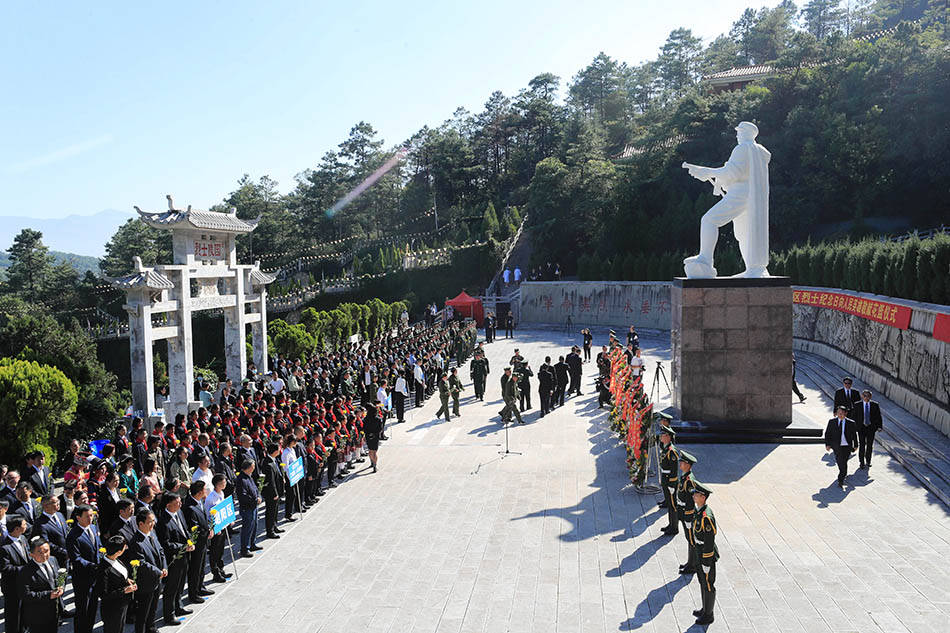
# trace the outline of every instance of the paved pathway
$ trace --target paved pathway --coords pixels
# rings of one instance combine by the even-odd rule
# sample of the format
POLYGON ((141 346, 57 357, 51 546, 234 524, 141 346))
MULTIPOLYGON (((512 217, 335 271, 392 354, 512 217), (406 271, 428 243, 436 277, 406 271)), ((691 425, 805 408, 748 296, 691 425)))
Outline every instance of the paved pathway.
MULTIPOLYGON (((536 370, 545 354, 564 353, 568 338, 554 332, 519 332, 514 344, 503 339, 487 347, 492 367, 486 403, 463 401, 462 418, 448 423, 433 420, 438 399, 431 400, 405 424, 390 427, 391 440, 383 443, 379 474, 360 472, 330 494, 254 560, 239 562, 240 575, 187 619, 182 631, 249 633, 261 631, 381 632, 522 632, 699 631, 691 614, 700 597, 694 579, 677 575, 677 564, 685 560, 685 540, 660 536, 665 519, 652 497, 639 496, 627 483, 623 450, 607 429, 605 412, 597 409, 590 380, 596 369, 586 364, 585 395, 538 421, 538 402, 526 418, 527 424, 510 428, 510 448, 525 454, 500 458, 505 436, 497 422, 500 371, 516 344, 536 370)), ((948 511, 886 454, 878 454, 870 474, 855 475, 845 492, 834 488, 835 470, 818 445, 695 445, 698 478, 714 487, 710 501, 720 524, 719 598, 713 630, 740 632, 931 632, 948 630, 950 537, 948 511)), ((669 356, 668 336, 642 340, 648 361, 669 356)))

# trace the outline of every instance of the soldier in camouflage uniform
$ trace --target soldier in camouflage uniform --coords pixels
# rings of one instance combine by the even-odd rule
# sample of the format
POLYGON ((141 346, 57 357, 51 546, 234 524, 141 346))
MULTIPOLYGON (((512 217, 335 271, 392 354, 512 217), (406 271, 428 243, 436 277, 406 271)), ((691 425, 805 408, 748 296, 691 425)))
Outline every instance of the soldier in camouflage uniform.
POLYGON ((692 533, 699 563, 697 575, 700 584, 702 604, 701 609, 696 610, 692 613, 697 616, 696 624, 708 624, 714 621, 716 565, 719 555, 715 542, 717 527, 715 519, 711 509, 707 505, 707 500, 712 491, 699 482, 694 482, 693 493, 694 504, 696 508, 693 516, 692 533))

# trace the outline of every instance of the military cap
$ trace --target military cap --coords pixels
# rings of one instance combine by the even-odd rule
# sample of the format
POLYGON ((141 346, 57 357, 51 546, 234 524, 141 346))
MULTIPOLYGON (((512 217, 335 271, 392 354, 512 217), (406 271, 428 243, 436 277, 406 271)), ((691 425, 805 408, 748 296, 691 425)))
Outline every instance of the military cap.
POLYGON ((671 438, 675 438, 676 432, 667 424, 663 422, 660 426, 660 430, 658 431, 657 436, 658 437, 663 434, 670 434, 671 438))
POLYGON ((655 412, 655 416, 660 418, 665 421, 660 423, 668 425, 668 421, 672 421, 673 417, 671 415, 664 412, 655 412))
POLYGON ((694 481, 693 489, 691 491, 692 494, 702 494, 708 497, 713 492, 709 488, 700 482, 694 481))
POLYGON ((695 464, 697 461, 696 457, 685 451, 680 450, 679 455, 679 461, 685 462, 691 464, 695 464))

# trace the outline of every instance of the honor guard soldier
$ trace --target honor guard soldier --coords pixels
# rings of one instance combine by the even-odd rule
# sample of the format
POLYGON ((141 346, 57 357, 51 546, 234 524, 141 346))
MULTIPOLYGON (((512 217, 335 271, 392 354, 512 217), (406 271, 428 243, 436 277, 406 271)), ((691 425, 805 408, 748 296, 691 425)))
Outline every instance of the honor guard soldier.
POLYGON ((674 445, 675 433, 665 420, 661 425, 658 437, 661 443, 660 452, 660 481, 664 496, 664 506, 667 510, 668 516, 668 525, 661 530, 666 535, 674 535, 678 533, 677 512, 675 498, 678 475, 679 452, 674 445))
POLYGON ((717 531, 716 522, 712 511, 707 505, 707 500, 712 491, 698 481, 693 486, 693 499, 695 506, 692 528, 692 534, 696 549, 699 565, 697 569, 697 576, 700 584, 702 604, 701 609, 696 610, 692 613, 697 616, 696 624, 708 624, 713 622, 714 618, 716 565, 719 555, 715 542, 717 531))
POLYGON ((697 573, 698 564, 696 551, 692 536, 692 526, 695 509, 693 498, 693 492, 695 481, 691 470, 697 459, 686 451, 680 451, 679 460, 679 467, 680 471, 676 491, 677 513, 679 520, 683 527, 688 547, 688 555, 687 562, 679 567, 679 574, 685 574, 697 573))
POLYGON ((474 385, 475 395, 478 400, 483 400, 485 392, 486 379, 489 372, 489 363, 482 350, 476 350, 475 357, 470 364, 470 375, 474 385))

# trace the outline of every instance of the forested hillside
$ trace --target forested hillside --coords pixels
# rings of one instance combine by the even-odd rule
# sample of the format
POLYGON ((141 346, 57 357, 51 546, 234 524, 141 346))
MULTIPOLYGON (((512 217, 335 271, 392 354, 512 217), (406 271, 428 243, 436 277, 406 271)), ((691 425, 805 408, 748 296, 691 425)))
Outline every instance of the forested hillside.
MULTIPOLYGON (((358 122, 338 148, 299 174, 294 190, 283 196, 272 178, 244 179, 220 206, 235 206, 242 217, 264 216, 260 228, 242 246, 244 256, 292 257, 322 249, 327 242, 353 236, 388 237, 404 248, 410 241, 397 236, 429 231, 417 244, 444 245, 504 237, 515 221, 505 210, 512 205, 529 212, 538 260, 557 260, 571 274, 581 253, 595 251, 604 258, 628 252, 654 253, 695 250, 698 218, 714 201, 708 186, 690 179, 678 165, 683 161, 721 165, 734 143, 733 125, 748 118, 761 128, 760 142, 772 151, 772 247, 781 249, 841 226, 837 236, 872 234, 879 218, 899 218, 898 227, 933 226, 946 219, 950 166, 950 53, 947 34, 948 6, 944 0, 813 0, 801 7, 787 0, 774 7, 745 10, 728 33, 704 43, 685 27, 672 31, 655 59, 636 64, 602 53, 569 80, 541 72, 515 95, 490 94, 481 113, 458 109, 442 124, 424 127, 407 140, 386 148, 369 122, 358 122), (748 64, 769 65, 774 75, 739 90, 713 93, 702 76, 748 64), (326 211, 402 148, 406 157, 352 203, 332 215, 326 211), (442 230, 434 233, 436 213, 442 230)), ((146 254, 164 252, 166 238, 130 222, 111 241, 103 268, 114 275, 127 267, 130 244, 146 254)))

